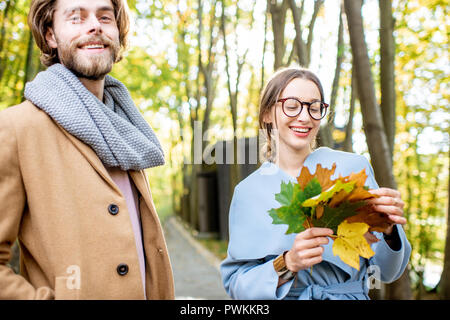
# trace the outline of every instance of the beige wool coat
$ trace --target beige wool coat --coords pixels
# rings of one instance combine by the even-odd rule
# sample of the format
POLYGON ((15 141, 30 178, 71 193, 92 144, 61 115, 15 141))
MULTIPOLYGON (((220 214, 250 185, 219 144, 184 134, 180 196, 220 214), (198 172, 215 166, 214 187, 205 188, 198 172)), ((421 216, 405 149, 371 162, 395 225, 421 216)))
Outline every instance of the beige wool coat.
POLYGON ((22 104, 0 111, 0 299, 144 299, 144 289, 148 299, 174 299, 174 289, 172 271, 163 233, 154 205, 144 171, 130 171, 130 175, 139 192, 139 205, 141 216, 142 236, 146 260, 146 289, 142 284, 137 251, 130 217, 124 197, 93 150, 60 127, 45 113, 26 100, 22 104), (7 265, 11 254, 11 246, 18 237, 21 250, 21 275, 16 275, 7 265), (119 210, 117 214, 111 213, 111 205, 116 205, 119 210))

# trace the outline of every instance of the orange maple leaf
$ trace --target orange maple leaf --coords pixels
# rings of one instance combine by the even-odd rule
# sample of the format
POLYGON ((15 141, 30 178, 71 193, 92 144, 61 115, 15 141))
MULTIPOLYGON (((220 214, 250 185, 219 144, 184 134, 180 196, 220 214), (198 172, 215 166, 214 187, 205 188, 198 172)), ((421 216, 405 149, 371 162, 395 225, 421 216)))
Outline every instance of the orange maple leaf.
POLYGON ((331 180, 331 176, 334 174, 336 167, 336 163, 333 163, 332 169, 323 168, 320 163, 316 165, 316 171, 314 175, 311 174, 309 170, 306 166, 303 167, 299 176, 297 180, 302 190, 303 190, 310 181, 314 178, 318 180, 322 188, 322 190, 326 190, 330 188, 335 182, 334 180, 331 180))
MULTIPOLYGON (((344 190, 342 190, 334 194, 327 204, 321 204, 317 206, 315 210, 316 214, 316 219, 320 219, 324 211, 324 206, 335 208, 346 202, 353 203, 379 197, 369 192, 365 186, 365 182, 368 176, 364 168, 359 172, 350 174, 344 177, 341 174, 335 181, 330 178, 335 173, 336 165, 334 162, 331 169, 322 167, 321 164, 317 164, 315 174, 312 174, 306 166, 302 168, 301 173, 297 179, 302 191, 312 179, 316 178, 324 191, 332 187, 338 179, 343 183, 355 182, 355 188, 349 193, 344 190)), ((350 223, 357 222, 362 222, 369 225, 369 231, 376 231, 383 232, 391 223, 387 214, 374 211, 372 206, 366 205, 356 211, 354 216, 344 219, 350 223)), ((312 219, 308 216, 302 225, 306 228, 313 227, 312 219)))

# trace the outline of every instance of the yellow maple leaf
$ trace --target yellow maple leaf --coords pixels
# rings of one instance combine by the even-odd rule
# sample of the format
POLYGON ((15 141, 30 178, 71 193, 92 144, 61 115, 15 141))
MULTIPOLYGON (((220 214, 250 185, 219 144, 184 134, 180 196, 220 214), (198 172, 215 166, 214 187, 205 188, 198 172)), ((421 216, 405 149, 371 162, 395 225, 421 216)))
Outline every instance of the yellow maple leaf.
POLYGON ((337 232, 337 236, 333 244, 332 250, 334 255, 338 255, 343 262, 358 270, 359 272, 360 262, 359 256, 361 256, 368 259, 375 254, 365 238, 364 235, 369 229, 369 225, 365 223, 349 223, 344 220, 338 227, 337 232))

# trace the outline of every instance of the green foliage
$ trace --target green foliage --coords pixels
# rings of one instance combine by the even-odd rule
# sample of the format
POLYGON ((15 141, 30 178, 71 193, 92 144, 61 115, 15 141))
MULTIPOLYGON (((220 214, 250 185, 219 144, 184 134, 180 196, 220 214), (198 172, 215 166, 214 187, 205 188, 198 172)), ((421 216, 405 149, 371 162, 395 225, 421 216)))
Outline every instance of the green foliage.
POLYGON ((396 19, 396 36, 397 56, 396 73, 397 93, 397 131, 394 155, 394 173, 405 202, 405 213, 408 223, 405 228, 408 238, 412 245, 411 265, 416 281, 415 286, 420 289, 426 267, 430 265, 442 265, 445 242, 449 171, 448 163, 449 119, 449 107, 448 38, 447 17, 448 5, 443 1, 400 1, 395 11, 396 19))
POLYGON ((269 214, 272 218, 274 224, 287 224, 288 228, 285 234, 294 233, 298 233, 305 230, 304 224, 306 217, 311 216, 311 209, 302 206, 302 203, 306 200, 320 194, 322 189, 317 179, 314 179, 308 183, 304 190, 301 190, 300 186, 291 182, 286 183, 282 182, 280 193, 276 194, 275 198, 282 206, 278 208, 269 210, 269 214))

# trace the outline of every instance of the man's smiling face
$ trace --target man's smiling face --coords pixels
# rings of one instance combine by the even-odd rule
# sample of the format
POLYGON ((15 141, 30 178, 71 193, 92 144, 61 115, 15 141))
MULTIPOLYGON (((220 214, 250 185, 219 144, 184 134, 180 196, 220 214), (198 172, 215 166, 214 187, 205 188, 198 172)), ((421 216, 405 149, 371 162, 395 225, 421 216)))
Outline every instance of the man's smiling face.
POLYGON ((119 33, 115 16, 114 8, 110 0, 58 0, 56 6, 53 18, 53 26, 46 32, 46 39, 50 47, 57 49, 60 62, 79 77, 95 80, 101 79, 112 70, 112 66, 118 57, 120 48, 119 33))

